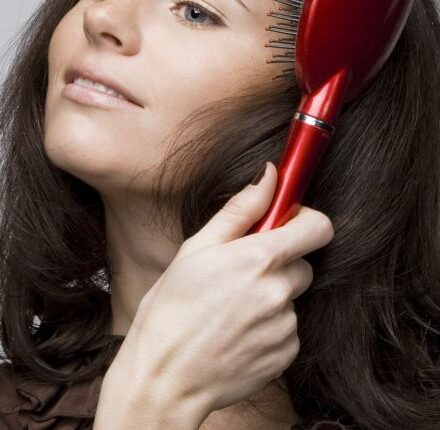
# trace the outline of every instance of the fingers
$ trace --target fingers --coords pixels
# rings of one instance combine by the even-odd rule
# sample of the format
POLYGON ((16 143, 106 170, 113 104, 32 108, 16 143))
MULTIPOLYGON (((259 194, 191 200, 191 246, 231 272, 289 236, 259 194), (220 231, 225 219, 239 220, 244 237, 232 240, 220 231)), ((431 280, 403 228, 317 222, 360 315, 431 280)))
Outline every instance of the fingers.
POLYGON ((332 224, 329 218, 321 212, 314 210, 310 208, 302 207, 297 216, 284 225, 273 230, 261 232, 244 237, 240 239, 243 243, 243 248, 247 248, 247 255, 251 258, 255 258, 256 264, 261 264, 263 269, 269 271, 290 263, 314 251, 327 245, 334 238, 334 232, 332 224))

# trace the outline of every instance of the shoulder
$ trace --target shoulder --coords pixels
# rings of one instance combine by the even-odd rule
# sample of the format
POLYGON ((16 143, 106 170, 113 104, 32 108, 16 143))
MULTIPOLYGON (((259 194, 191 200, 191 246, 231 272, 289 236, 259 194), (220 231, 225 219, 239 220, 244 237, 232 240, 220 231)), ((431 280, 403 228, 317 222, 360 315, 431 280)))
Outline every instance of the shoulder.
POLYGON ((288 394, 285 389, 281 388, 276 381, 272 381, 260 392, 254 395, 247 401, 240 402, 220 410, 213 411, 202 424, 199 430, 218 430, 227 428, 231 430, 288 430, 297 422, 298 418, 292 405, 288 394))

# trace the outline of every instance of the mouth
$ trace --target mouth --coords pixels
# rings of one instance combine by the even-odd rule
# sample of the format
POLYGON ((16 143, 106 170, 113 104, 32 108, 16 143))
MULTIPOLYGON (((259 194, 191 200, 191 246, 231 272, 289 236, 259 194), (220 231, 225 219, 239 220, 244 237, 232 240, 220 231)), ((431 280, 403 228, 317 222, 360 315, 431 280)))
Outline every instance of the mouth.
POLYGON ((66 70, 65 77, 65 87, 63 91, 63 95, 80 102, 91 105, 118 107, 129 107, 144 108, 143 104, 125 87, 118 81, 90 66, 83 65, 76 67, 70 67, 66 70))

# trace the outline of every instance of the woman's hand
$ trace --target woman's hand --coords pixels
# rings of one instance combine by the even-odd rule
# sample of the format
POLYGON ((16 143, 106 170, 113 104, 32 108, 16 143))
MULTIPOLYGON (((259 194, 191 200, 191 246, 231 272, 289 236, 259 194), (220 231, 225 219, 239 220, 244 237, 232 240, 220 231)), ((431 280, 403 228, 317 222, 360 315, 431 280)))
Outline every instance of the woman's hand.
POLYGON ((139 415, 145 414, 146 424, 160 409, 166 416, 161 428, 174 419, 177 425, 183 414, 195 413, 195 417, 191 425, 197 428, 211 411, 223 408, 248 398, 281 374, 296 358, 300 345, 297 333, 297 322, 293 301, 309 287, 313 278, 312 266, 301 257, 328 244, 332 240, 334 233, 330 220, 321 212, 302 206, 297 216, 283 226, 273 230, 245 235, 268 209, 275 190, 277 171, 273 163, 268 163, 266 174, 257 186, 250 185, 229 200, 223 208, 194 236, 185 241, 171 264, 143 298, 139 306, 132 325, 105 377, 106 387, 112 387, 131 401, 139 415), (184 399, 188 409, 182 407, 169 411, 184 399))

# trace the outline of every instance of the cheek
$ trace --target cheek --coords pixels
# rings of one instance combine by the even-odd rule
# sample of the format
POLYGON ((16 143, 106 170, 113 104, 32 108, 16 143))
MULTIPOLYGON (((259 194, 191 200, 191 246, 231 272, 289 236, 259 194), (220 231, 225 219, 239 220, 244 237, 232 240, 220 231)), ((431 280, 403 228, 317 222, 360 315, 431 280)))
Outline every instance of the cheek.
POLYGON ((51 37, 48 52, 48 64, 50 73, 49 74, 50 82, 54 78, 57 71, 60 67, 69 57, 72 50, 78 48, 83 35, 82 22, 82 12, 77 5, 76 7, 70 10, 61 20, 56 27, 51 37))
POLYGON ((247 40, 241 42, 240 46, 233 46, 231 38, 217 41, 215 48, 209 49, 205 46, 200 46, 196 49, 175 49, 167 56, 168 62, 161 65, 154 73, 160 73, 155 81, 157 104, 166 114, 173 114, 180 118, 195 109, 205 104, 228 97, 235 96, 247 87, 260 84, 269 80, 270 66, 266 64, 265 60, 270 58, 268 52, 264 50, 264 38, 259 39, 255 38, 247 40))

